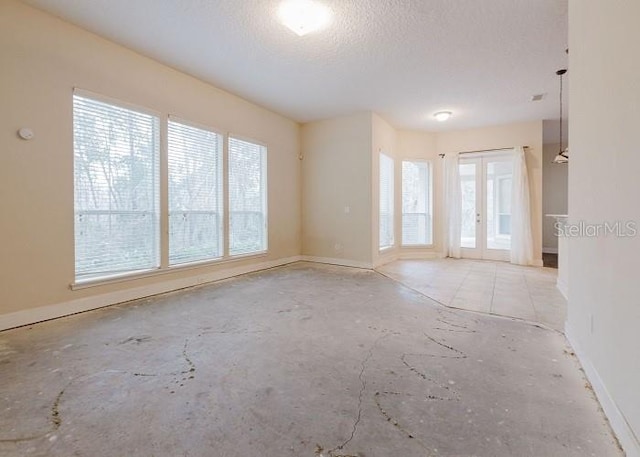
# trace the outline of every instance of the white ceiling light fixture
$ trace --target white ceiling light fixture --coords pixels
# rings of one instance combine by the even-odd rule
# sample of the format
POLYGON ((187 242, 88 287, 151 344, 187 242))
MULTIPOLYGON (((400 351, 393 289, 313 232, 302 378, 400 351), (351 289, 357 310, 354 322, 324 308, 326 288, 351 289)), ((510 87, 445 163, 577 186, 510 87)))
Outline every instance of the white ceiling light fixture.
POLYGON ((316 31, 327 26, 331 21, 332 13, 330 9, 324 5, 312 0, 286 0, 281 3, 278 12, 279 17, 283 24, 300 36, 316 31))
POLYGON ((434 116, 438 122, 442 122, 446 121, 452 116, 452 112, 450 111, 441 111, 434 114, 434 116))

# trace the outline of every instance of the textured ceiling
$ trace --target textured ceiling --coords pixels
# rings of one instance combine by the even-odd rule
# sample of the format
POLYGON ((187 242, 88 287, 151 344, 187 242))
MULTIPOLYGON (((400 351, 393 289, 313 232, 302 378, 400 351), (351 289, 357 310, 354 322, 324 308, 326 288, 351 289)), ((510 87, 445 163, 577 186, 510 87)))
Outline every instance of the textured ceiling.
POLYGON ((330 28, 300 38, 277 21, 277 0, 27 0, 30 4, 169 65, 301 122, 322 119, 367 110, 377 112, 397 127, 435 131, 543 119, 558 119, 558 81, 555 71, 567 65, 567 0, 323 0, 336 14, 330 28), (452 110, 455 116, 447 123, 439 123, 431 116, 438 110, 452 110), (547 93, 541 102, 529 102, 531 94, 547 93))

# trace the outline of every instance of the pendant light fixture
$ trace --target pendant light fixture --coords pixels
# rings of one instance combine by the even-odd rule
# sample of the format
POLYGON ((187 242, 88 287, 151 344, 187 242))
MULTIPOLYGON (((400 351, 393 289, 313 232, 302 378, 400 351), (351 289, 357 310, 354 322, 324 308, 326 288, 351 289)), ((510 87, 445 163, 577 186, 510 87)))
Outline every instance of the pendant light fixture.
POLYGON ((559 152, 554 159, 553 163, 564 164, 568 163, 569 158, 568 151, 568 147, 563 150, 563 77, 567 70, 565 69, 561 69, 556 72, 560 79, 560 137, 559 152))

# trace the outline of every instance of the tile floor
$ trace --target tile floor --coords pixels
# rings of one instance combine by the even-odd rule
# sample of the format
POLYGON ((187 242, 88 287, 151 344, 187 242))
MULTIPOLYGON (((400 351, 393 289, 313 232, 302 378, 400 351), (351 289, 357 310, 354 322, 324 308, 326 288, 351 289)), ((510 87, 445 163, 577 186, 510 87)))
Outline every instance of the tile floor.
POLYGON ((548 268, 514 266, 508 263, 460 259, 434 259, 432 260, 400 260, 378 268, 379 272, 406 285, 430 298, 450 307, 522 319, 541 323, 559 331, 563 331, 566 317, 566 301, 556 287, 557 270, 548 268))

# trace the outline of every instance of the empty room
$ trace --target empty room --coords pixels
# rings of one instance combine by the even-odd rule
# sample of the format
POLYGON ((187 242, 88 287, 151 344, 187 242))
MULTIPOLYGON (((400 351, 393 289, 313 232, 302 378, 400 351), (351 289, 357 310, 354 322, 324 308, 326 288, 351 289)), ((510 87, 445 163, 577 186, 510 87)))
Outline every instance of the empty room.
POLYGON ((0 456, 214 457, 640 457, 640 236, 638 128, 640 124, 640 4, 635 0, 0 0, 0 408, 0 456))

